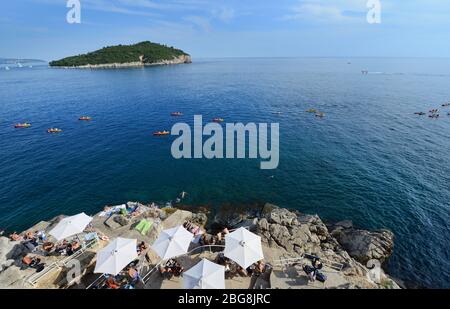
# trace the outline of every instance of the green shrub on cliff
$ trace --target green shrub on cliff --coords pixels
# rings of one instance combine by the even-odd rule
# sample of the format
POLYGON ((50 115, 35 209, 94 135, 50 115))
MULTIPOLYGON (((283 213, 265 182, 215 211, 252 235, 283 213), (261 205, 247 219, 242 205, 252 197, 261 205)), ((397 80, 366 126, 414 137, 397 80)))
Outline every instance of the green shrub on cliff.
POLYGON ((141 55, 143 62, 149 64, 165 60, 170 60, 183 55, 189 55, 181 50, 163 45, 146 41, 132 45, 122 45, 106 47, 93 52, 81 55, 69 57, 59 60, 50 62, 50 66, 59 66, 70 67, 75 66, 107 64, 137 62, 141 61, 141 55))

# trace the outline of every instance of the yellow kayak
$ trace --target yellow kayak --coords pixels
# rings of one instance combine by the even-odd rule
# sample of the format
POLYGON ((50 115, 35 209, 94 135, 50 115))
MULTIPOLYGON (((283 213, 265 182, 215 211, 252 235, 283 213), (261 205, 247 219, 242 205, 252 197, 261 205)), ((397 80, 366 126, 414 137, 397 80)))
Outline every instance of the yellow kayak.
POLYGON ((63 130, 56 128, 50 128, 52 129, 48 129, 47 132, 50 133, 54 134, 55 133, 59 133, 63 132, 63 130))

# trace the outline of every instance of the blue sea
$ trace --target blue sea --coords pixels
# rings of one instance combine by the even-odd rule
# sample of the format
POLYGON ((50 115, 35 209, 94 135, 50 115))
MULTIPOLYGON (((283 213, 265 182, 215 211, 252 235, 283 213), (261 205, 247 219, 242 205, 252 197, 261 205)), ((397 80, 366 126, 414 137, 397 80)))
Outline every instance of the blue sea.
POLYGON ((44 65, 6 70, 0 67, 0 229, 21 231, 41 220, 49 219, 62 213, 70 215, 83 211, 93 215, 107 204, 111 205, 133 200, 145 202, 173 200, 182 190, 190 193, 187 203, 193 206, 205 205, 218 209, 233 204, 249 205, 256 202, 268 202, 321 216, 332 221, 351 219, 356 226, 369 229, 388 228, 395 232, 395 251, 387 266, 390 274, 416 286, 450 289, 450 117, 441 104, 450 103, 450 59, 346 58, 282 58, 278 59, 194 59, 194 64, 137 69, 105 70, 75 70, 51 69, 44 65), (277 170, 260 170, 260 160, 174 160, 169 149, 174 137, 152 137, 153 131, 170 130, 173 124, 180 121, 192 124, 194 115, 202 115, 204 121, 221 116, 227 122, 280 123, 280 164, 277 170), (442 109, 439 120, 413 114, 419 111, 427 112, 432 108, 442 109), (312 107, 327 115, 321 119, 304 111, 312 107), (17 122, 32 122, 32 128, 13 129, 17 122), (65 131, 54 136, 45 132, 51 126, 65 131), (92 122, 77 121, 83 115, 94 117, 92 122), (170 112, 183 111, 184 117, 172 118, 170 112), (369 75, 360 74, 367 68, 369 75))

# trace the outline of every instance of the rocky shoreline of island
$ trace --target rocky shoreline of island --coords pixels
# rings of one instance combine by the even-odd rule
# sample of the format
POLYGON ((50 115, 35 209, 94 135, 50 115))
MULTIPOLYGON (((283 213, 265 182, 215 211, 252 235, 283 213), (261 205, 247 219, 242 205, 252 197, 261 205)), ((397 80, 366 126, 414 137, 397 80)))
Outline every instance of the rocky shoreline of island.
POLYGON ((188 64, 192 63, 192 57, 188 55, 181 55, 169 60, 162 60, 157 62, 149 63, 144 61, 140 61, 124 63, 118 63, 96 64, 89 64, 78 66, 50 66, 51 68, 74 69, 116 69, 137 68, 158 66, 173 65, 184 64, 188 64))
MULTIPOLYGON (((107 241, 116 237, 136 238, 151 245, 161 230, 154 229, 147 235, 141 235, 133 229, 140 220, 158 220, 163 228, 169 228, 191 222, 212 235, 224 227, 232 230, 243 226, 261 237, 265 256, 268 262, 277 265, 276 261, 303 258, 307 261, 307 257, 313 256, 322 259, 332 269, 326 288, 352 289, 356 288, 373 289, 381 288, 388 289, 401 288, 381 267, 393 252, 394 242, 394 233, 385 229, 371 231, 355 228, 350 220, 325 224, 318 215, 304 214, 296 210, 291 210, 267 203, 257 210, 237 212, 232 216, 217 214, 212 218, 205 209, 199 209, 195 211, 182 210, 177 207, 129 202, 120 208, 108 207, 93 216, 92 228, 107 241), (132 216, 119 212, 111 212, 111 209, 125 209, 138 209, 132 216)), ((90 275, 92 266, 95 262, 95 254, 99 248, 93 248, 87 261, 80 261, 87 268, 76 282, 58 282, 53 278, 44 280, 37 285, 29 285, 29 278, 36 275, 35 270, 23 267, 22 261, 25 256, 36 254, 25 242, 4 236, 0 236, 0 288, 66 288, 75 285, 79 288, 84 288, 88 283, 83 283, 90 275)), ((18 235, 22 237, 31 232, 47 232, 65 216, 59 216, 51 220, 41 222, 18 235)), ((284 278, 272 277, 272 288, 308 288, 300 284, 288 287, 284 278)), ((43 257, 47 265, 57 264, 60 257, 43 257)), ((146 256, 148 264, 155 265, 158 261, 149 251, 146 256)), ((64 271, 71 271, 61 266, 57 271, 57 278, 64 278, 64 271)), ((105 245, 100 242, 100 248, 105 245)))

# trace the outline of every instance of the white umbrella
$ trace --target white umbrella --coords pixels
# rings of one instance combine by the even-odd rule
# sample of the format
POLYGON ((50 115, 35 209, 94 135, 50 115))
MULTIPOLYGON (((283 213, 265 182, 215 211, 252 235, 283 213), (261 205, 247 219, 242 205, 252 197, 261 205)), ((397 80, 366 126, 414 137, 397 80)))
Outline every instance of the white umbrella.
POLYGON ((88 224, 92 221, 92 217, 87 216, 84 212, 74 216, 67 217, 61 220, 49 233, 51 235, 57 239, 58 241, 77 234, 82 233, 88 224))
POLYGON ((118 238, 113 241, 107 246, 97 253, 97 259, 95 268, 94 273, 100 273, 107 274, 116 275, 127 265, 138 257, 137 250, 137 239, 132 239, 118 238))
POLYGON ((182 226, 179 226, 174 228, 162 231, 158 238, 152 246, 153 250, 157 253, 159 257, 163 260, 169 259, 183 254, 186 254, 194 235, 188 231, 182 226))
POLYGON ((208 260, 204 259, 183 274, 183 285, 185 289, 225 289, 225 267, 214 263, 208 260))
POLYGON ((251 232, 244 228, 239 228, 239 229, 225 236, 225 246, 224 255, 237 263, 245 269, 254 263, 260 260, 264 259, 261 242, 261 237, 251 232))

